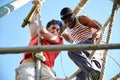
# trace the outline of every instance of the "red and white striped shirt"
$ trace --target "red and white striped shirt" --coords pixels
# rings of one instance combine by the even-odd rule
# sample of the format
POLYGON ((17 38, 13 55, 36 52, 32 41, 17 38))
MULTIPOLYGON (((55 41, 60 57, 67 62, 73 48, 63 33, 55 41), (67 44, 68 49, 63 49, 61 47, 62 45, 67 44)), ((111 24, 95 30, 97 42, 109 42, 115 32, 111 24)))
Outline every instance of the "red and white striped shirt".
POLYGON ((68 30, 69 34, 73 41, 73 43, 77 43, 87 40, 89 38, 91 38, 93 33, 97 31, 97 29, 92 28, 88 26, 85 26, 80 23, 78 19, 78 17, 76 17, 76 23, 74 27, 75 28, 70 29, 69 27, 68 30))

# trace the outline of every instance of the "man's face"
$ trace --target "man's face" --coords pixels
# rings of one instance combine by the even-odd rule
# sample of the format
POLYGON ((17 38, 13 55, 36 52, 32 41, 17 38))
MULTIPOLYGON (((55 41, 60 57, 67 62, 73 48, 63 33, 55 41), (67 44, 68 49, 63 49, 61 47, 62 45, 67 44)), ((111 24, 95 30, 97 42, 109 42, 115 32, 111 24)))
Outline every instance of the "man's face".
POLYGON ((73 15, 71 16, 66 18, 62 21, 65 23, 66 27, 69 27, 71 30, 75 25, 75 16, 73 15))
POLYGON ((60 29, 59 25, 55 24, 53 24, 48 28, 47 29, 48 31, 55 35, 59 35, 58 34, 60 30, 60 29))

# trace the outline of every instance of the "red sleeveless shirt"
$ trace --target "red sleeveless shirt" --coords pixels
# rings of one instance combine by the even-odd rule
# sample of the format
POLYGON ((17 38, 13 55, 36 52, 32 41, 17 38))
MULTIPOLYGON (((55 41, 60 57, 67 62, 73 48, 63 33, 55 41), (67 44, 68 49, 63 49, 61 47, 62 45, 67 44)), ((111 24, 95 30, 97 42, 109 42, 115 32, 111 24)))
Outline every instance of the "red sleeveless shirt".
MULTIPOLYGON (((46 61, 44 62, 45 66, 46 64, 47 66, 52 68, 54 66, 54 62, 57 56, 59 55, 60 51, 51 51, 49 52, 43 52, 44 57, 45 55, 46 61)), ((58 38, 60 39, 59 42, 56 44, 50 43, 50 42, 44 39, 41 40, 41 44, 44 45, 48 45, 46 46, 51 45, 62 45, 63 43, 63 38, 61 37, 58 38)), ((29 43, 29 46, 33 46, 38 45, 38 35, 37 35, 31 39, 29 43)), ((21 62, 20 62, 21 64, 23 60, 28 58, 32 57, 32 53, 30 52, 26 52, 25 51, 24 56, 21 62)))

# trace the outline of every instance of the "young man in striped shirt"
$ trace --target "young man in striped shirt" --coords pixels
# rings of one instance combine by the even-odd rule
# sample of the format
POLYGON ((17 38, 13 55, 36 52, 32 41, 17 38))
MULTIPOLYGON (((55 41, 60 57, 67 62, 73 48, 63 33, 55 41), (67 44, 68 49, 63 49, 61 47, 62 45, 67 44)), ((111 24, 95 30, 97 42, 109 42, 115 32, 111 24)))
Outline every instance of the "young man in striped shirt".
MULTIPOLYGON (((70 34, 63 33, 62 35, 65 39, 67 41, 71 43, 80 44, 95 44, 97 43, 97 39, 99 36, 99 35, 101 28, 101 23, 100 25, 97 21, 93 20, 92 20, 86 16, 75 16, 73 12, 69 7, 66 7, 62 9, 60 13, 61 18, 65 24, 65 26, 66 26, 69 33, 70 34)), ((68 54, 69 56, 78 67, 82 69, 82 71, 79 75, 78 73, 76 80, 90 80, 89 76, 90 77, 93 79, 91 80, 98 80, 100 75, 100 71, 94 69, 92 65, 91 64, 91 63, 88 58, 90 54, 87 50, 85 51, 68 51, 68 54)))

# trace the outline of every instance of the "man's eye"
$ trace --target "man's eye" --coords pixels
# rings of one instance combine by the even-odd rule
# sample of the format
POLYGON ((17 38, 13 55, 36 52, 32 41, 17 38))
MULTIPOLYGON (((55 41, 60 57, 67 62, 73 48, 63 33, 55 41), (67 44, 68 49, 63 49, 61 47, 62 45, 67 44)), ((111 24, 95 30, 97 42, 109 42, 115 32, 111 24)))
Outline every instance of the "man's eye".
POLYGON ((55 27, 52 27, 52 29, 55 29, 55 27))

